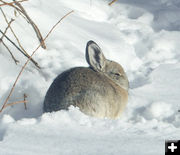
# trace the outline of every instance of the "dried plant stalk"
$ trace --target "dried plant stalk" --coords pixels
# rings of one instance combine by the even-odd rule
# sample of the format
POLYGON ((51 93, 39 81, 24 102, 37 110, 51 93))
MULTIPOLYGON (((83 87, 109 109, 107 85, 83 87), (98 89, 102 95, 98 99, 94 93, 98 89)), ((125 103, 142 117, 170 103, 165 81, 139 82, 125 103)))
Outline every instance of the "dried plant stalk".
POLYGON ((5 41, 1 40, 2 43, 6 49, 7 49, 15 63, 17 66, 17 62, 18 63, 20 62, 14 57, 12 53, 8 47, 4 42, 5 41))
POLYGON ((11 19, 11 21, 7 23, 8 25, 3 33, 2 38, 1 36, 0 41, 4 39, 3 38, 7 31, 10 27, 11 24, 14 20, 15 19, 11 19))
POLYGON ((13 0, 18 7, 19 7, 21 11, 25 16, 28 20, 31 25, 36 33, 37 37, 39 40, 41 44, 41 47, 45 49, 46 49, 46 46, 43 40, 43 38, 40 32, 40 31, 37 26, 29 16, 26 11, 18 1, 13 0))
POLYGON ((27 110, 27 106, 26 103, 28 102, 25 102, 27 97, 26 93, 25 95, 24 93, 24 104, 25 110, 27 110))
MULTIPOLYGON (((28 23, 30 23, 34 30, 40 43, 41 43, 41 47, 45 49, 46 49, 46 46, 44 42, 43 43, 43 38, 38 27, 37 26, 29 16, 26 11, 20 3, 21 2, 24 0, 20 1, 13 0, 13 3, 8 3, 2 0, 0 0, 1 3, 2 1, 3 5, 7 5, 12 7, 16 10, 21 14, 22 13, 27 19, 28 23), (17 7, 13 5, 13 4, 17 5, 17 7)), ((25 0, 23 1, 28 1, 26 0, 25 0)))
MULTIPOLYGON (((12 92, 13 92, 16 85, 16 84, 25 68, 29 62, 30 60, 36 52, 41 46, 42 42, 41 42, 33 52, 30 57, 23 66, 21 70, 16 78, 16 79, 11 89, 9 94, 6 99, 0 111, 0 114, 2 112, 6 105, 9 99, 12 94, 12 92)), ((47 39, 56 26, 65 18, 73 12, 75 11, 70 11, 70 12, 63 16, 51 29, 43 40, 44 41, 47 39)))
POLYGON ((118 0, 114 0, 112 1, 107 5, 111 5, 110 6, 115 2, 118 0))
MULTIPOLYGON (((11 5, 16 2, 8 2, 10 3, 6 2, 3 2, 3 4, 0 4, 0 7, 7 5, 11 5)), ((27 0, 19 0, 21 1, 17 1, 20 2, 29 1, 27 0)), ((2 1, 1 0, 1 2, 2 2, 2 1)))
MULTIPOLYGON (((19 46, 23 51, 27 56, 28 54, 22 46, 18 38, 13 30, 11 26, 9 26, 9 27, 17 42, 19 46)), ((7 24, 8 24, 8 20, 2 8, 0 8, 0 9, 7 24)))
POLYGON ((14 19, 10 19, 12 20, 8 23, 8 25, 3 33, 2 38, 1 36, 0 41, 4 46, 10 54, 16 65, 18 64, 16 63, 20 62, 15 58, 10 50, 6 44, 4 43, 3 38, 5 35, 5 34, 10 27, 11 23, 15 20, 14 19))
MULTIPOLYGON (((12 44, 15 46, 13 47, 15 47, 25 56, 26 56, 29 60, 30 56, 25 54, 12 40, 8 37, 0 30, 0 34, 1 32, 7 40, 12 44)), ((40 69, 40 67, 36 61, 34 61, 31 57, 30 62, 31 60, 33 64, 34 63, 36 66, 37 67, 40 69)))
POLYGON ((6 104, 4 108, 8 107, 9 106, 10 106, 21 103, 27 103, 27 101, 25 100, 21 101, 19 101, 11 103, 6 104))
MULTIPOLYGON (((18 43, 19 47, 8 37, 4 34, 6 33, 3 34, 1 30, 0 31, 3 35, 2 37, 4 37, 5 35, 5 37, 9 42, 15 46, 15 48, 19 50, 22 54, 28 58, 31 56, 25 51, 25 50, 22 46, 18 38, 14 32, 8 21, 6 16, 2 8, 0 6, 0 9, 6 22, 9 26, 8 29, 9 27, 12 33, 16 39, 18 43)), ((36 67, 40 69, 40 67, 36 61, 32 59, 31 60, 31 61, 36 67)))
MULTIPOLYGON (((22 12, 19 8, 10 3, 8 3, 2 0, 0 0, 0 2, 2 2, 4 6, 10 6, 14 8, 14 9, 20 11, 18 12, 22 12)), ((13 3, 14 3, 14 2, 13 1, 13 3)))

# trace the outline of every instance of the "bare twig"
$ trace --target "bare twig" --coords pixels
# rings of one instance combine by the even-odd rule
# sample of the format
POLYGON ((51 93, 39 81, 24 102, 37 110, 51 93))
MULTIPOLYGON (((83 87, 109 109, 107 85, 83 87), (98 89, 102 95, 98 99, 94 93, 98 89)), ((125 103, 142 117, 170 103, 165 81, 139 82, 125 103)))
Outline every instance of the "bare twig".
POLYGON ((12 20, 8 23, 8 25, 3 33, 2 38, 1 36, 0 41, 8 51, 10 54, 16 65, 18 64, 16 63, 20 62, 15 58, 10 50, 6 44, 4 43, 3 38, 4 37, 6 32, 7 32, 8 28, 10 28, 10 24, 14 21, 14 19, 10 19, 12 20))
POLYGON ((25 102, 27 97, 27 96, 24 92, 24 104, 25 110, 27 110, 27 106, 26 103, 28 102, 25 102))
POLYGON ((8 25, 3 33, 2 38, 1 36, 0 41, 4 39, 3 38, 7 31, 10 27, 11 24, 14 20, 15 19, 11 19, 11 21, 7 23, 8 25))
POLYGON ((18 65, 16 64, 20 62, 14 57, 12 53, 8 47, 4 42, 5 41, 1 40, 2 44, 3 44, 10 54, 16 65, 18 65))
MULTIPOLYGON (((16 79, 11 89, 9 94, 6 99, 0 111, 1 112, 2 112, 7 103, 9 99, 12 94, 12 92, 13 92, 17 82, 25 68, 29 62, 30 60, 36 52, 41 46, 42 42, 41 42, 33 52, 30 57, 23 66, 18 75, 16 78, 16 79)), ((63 16, 51 29, 43 40, 44 41, 45 41, 57 25, 65 18, 73 12, 75 11, 70 11, 70 12, 63 16)))
POLYGON ((21 103, 27 103, 27 101, 25 100, 21 101, 19 101, 11 103, 6 104, 4 108, 8 107, 9 106, 10 106, 21 103))
POLYGON ((10 3, 8 3, 2 0, 0 0, 0 2, 1 2, 5 5, 11 6, 12 7, 20 12, 22 12, 19 8, 10 3))
MULTIPOLYGON (((22 52, 24 52, 24 54, 22 54, 28 58, 31 57, 29 55, 23 47, 20 42, 14 31, 11 26, 10 24, 9 27, 17 42, 19 46, 22 50, 22 52)), ((2 13, 7 24, 8 24, 8 20, 2 8, 0 6, 0 9, 2 13)), ((40 68, 38 64, 35 60, 32 59, 31 61, 36 65, 36 67, 40 68)), ((20 50, 20 52, 21 52, 21 51, 20 50)))
MULTIPOLYGON (((18 38, 12 28, 10 24, 9 27, 12 33, 16 39, 17 42, 19 46, 23 51, 27 56, 28 54, 22 46, 18 38)), ((0 6, 0 9, 2 13, 7 24, 8 24, 8 20, 2 8, 0 6)))
MULTIPOLYGON (((8 2, 10 3, 4 2, 6 3, 0 4, 0 8, 2 6, 9 5, 11 5, 16 2, 8 2)), ((17 1, 20 2, 29 1, 27 0, 20 0, 22 1, 17 1)))
MULTIPOLYGON (((22 54, 28 58, 30 58, 30 56, 25 54, 12 40, 8 37, 0 30, 0 33, 2 33, 6 39, 18 49, 22 54)), ((40 69, 40 67, 36 61, 34 61, 31 57, 30 61, 32 61, 36 66, 37 67, 40 69)))
POLYGON ((41 47, 45 49, 46 49, 46 46, 44 42, 43 43, 43 38, 40 32, 40 31, 37 26, 32 20, 29 16, 26 11, 21 4, 17 1, 13 0, 18 7, 19 7, 22 12, 26 17, 33 28, 36 33, 37 37, 39 40, 41 44, 41 47))
POLYGON ((115 2, 118 0, 113 0, 107 5, 111 5, 110 6, 115 2))
POLYGON ((43 38, 40 32, 40 31, 37 26, 32 20, 29 16, 26 11, 23 7, 19 2, 23 2, 21 1, 19 1, 13 0, 13 3, 9 3, 5 2, 2 0, 0 0, 3 4, 4 5, 8 5, 16 9, 20 14, 22 17, 22 13, 27 19, 27 22, 30 23, 36 33, 38 40, 39 38, 40 44, 42 41, 41 47, 45 49, 46 49, 46 46, 44 42, 43 43, 43 38), (19 7, 14 6, 13 4, 17 5, 19 7))
MULTIPOLYGON (((17 11, 18 12, 21 17, 22 15, 22 19, 23 17, 29 25, 29 21, 28 20, 21 11, 15 9, 14 11, 16 12, 17 11)), ((14 15, 17 16, 17 14, 14 15)))

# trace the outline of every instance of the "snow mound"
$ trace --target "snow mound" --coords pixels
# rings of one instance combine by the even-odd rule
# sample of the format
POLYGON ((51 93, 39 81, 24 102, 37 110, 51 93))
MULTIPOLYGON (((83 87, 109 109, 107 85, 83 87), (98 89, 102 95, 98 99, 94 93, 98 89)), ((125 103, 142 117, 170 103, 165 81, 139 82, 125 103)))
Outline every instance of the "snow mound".
MULTIPOLYGON (((179 42, 180 34, 180 21, 177 16, 180 12, 180 4, 178 0, 153 0, 149 1, 137 0, 123 0, 115 2, 112 6, 108 6, 109 1, 105 0, 99 1, 92 0, 46 1, 39 0, 39 1, 24 2, 23 5, 26 9, 29 15, 38 26, 44 36, 56 22, 70 10, 74 10, 74 13, 67 17, 62 22, 49 37, 46 42, 47 46, 47 50, 40 49, 33 58, 38 62, 42 69, 38 71, 31 62, 25 70, 17 84, 14 93, 8 102, 21 101, 25 92, 28 96, 27 111, 22 103, 7 108, 0 114, 0 149, 2 155, 36 155, 47 154, 60 155, 78 154, 94 155, 98 154, 107 155, 111 154, 116 155, 122 154, 125 155, 137 154, 141 155, 164 154, 164 145, 165 139, 180 139, 180 115, 179 111, 180 91, 180 46, 179 42), (42 110, 44 97, 48 88, 56 76, 68 68, 79 66, 88 66, 85 59, 85 47, 88 40, 93 40, 98 43, 107 59, 116 61, 122 65, 126 72, 130 83, 129 96, 129 101, 126 109, 121 118, 117 120, 98 119, 87 116, 80 112, 78 108, 70 107, 68 111, 61 111, 43 114, 42 110)), ((13 52, 14 55, 21 63, 15 66, 9 54, 0 43, 0 87, 1 105, 7 96, 12 85, 18 73, 25 61, 25 58, 17 52, 13 52)), ((30 53, 35 49, 38 42, 32 29, 21 16, 18 16, 13 27, 18 36, 24 36, 20 41, 30 53)), ((0 26, 4 30, 6 24, 3 20, 0 26)), ((6 33, 9 37, 10 32, 6 33)))

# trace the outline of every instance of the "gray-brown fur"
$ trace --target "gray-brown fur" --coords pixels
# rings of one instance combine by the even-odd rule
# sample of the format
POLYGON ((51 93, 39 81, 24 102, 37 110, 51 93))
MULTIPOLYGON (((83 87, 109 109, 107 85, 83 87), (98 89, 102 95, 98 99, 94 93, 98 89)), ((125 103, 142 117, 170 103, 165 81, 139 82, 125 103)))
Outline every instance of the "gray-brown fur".
POLYGON ((107 117, 113 119, 119 117, 121 113, 124 109, 128 99, 128 80, 126 75, 122 67, 116 62, 105 59, 104 55, 98 45, 92 41, 88 41, 86 49, 86 59, 90 66, 91 67, 80 67, 72 68, 60 74, 54 81, 51 85, 46 95, 44 103, 44 112, 48 112, 57 111, 63 109, 68 109, 69 106, 72 105, 79 107, 81 111, 88 115, 101 118, 107 117))

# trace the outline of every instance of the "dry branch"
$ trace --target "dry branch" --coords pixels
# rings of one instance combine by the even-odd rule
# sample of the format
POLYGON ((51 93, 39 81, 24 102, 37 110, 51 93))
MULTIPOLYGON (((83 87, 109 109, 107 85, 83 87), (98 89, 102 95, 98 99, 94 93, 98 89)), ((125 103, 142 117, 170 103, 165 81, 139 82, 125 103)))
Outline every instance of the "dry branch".
MULTIPOLYGON (((28 54, 22 46, 18 38, 13 30, 11 26, 9 26, 10 29, 12 33, 16 39, 17 42, 19 46, 23 51, 27 56, 28 54)), ((0 9, 7 24, 8 24, 8 20, 2 8, 0 8, 0 9)))
POLYGON ((17 66, 17 62, 18 63, 20 62, 14 57, 12 53, 8 47, 4 42, 5 41, 1 40, 2 43, 6 49, 7 49, 15 63, 17 66))
POLYGON ((4 39, 3 38, 7 31, 10 27, 11 24, 14 20, 15 19, 11 19, 11 21, 7 23, 8 25, 3 33, 2 38, 1 36, 0 41, 4 39))
POLYGON ((21 11, 25 16, 28 20, 31 25, 36 33, 37 37, 38 38, 40 43, 41 43, 41 47, 45 49, 46 49, 46 46, 43 40, 43 38, 40 32, 40 31, 37 26, 29 16, 26 11, 21 4, 17 1, 13 0, 18 7, 19 7, 21 11))
MULTIPOLYGON (((5 29, 9 28, 10 28, 10 29, 12 33, 16 39, 17 43, 18 43, 19 47, 8 37, 6 36, 5 35, 5 34, 6 30, 3 34, 3 37, 2 35, 0 42, 4 36, 6 37, 6 38, 9 42, 15 46, 15 48, 19 50, 25 57, 29 58, 30 56, 22 46, 18 38, 14 32, 8 21, 8 20, 2 8, 0 6, 0 9, 6 22, 8 25, 9 26, 5 29)), ((35 60, 31 59, 32 63, 38 68, 40 69, 39 65, 38 64, 35 60)), ((10 53, 12 56, 12 52, 10 52, 9 48, 6 47, 8 46, 5 46, 10 53)), ((1 29, 0 32, 2 33, 1 29)), ((0 0, 1 1, 3 0, 0 0)))
POLYGON ((43 40, 43 42, 41 42, 33 52, 30 57, 23 66, 18 75, 16 78, 16 79, 11 89, 9 94, 6 99, 0 111, 0 113, 1 113, 7 104, 7 103, 9 99, 12 94, 12 92, 13 92, 16 85, 16 84, 25 68, 29 62, 30 60, 36 52, 41 46, 41 45, 48 37, 57 25, 65 18, 73 12, 75 11, 70 11, 70 12, 63 16, 51 29, 43 40))
POLYGON ((20 103, 27 103, 27 101, 25 100, 21 101, 19 101, 11 103, 6 104, 4 108, 6 108, 6 107, 14 105, 20 103))
POLYGON ((27 106, 26 103, 28 102, 25 102, 27 97, 27 96, 24 92, 24 104, 25 110, 27 110, 27 106))
POLYGON ((31 58, 30 57, 30 56, 25 54, 12 40, 8 37, 0 30, 0 34, 1 32, 7 40, 12 44, 15 46, 13 47, 15 47, 25 56, 29 59, 29 57, 31 62, 32 60, 32 64, 33 62, 36 66, 37 67, 40 69, 40 67, 36 61, 35 61, 31 58))
MULTIPOLYGON (((11 5, 16 2, 10 2, 8 3, 3 1, 3 4, 0 4, 0 8, 2 6, 9 5, 11 5)), ((22 1, 17 1, 20 2, 29 1, 27 0, 20 0, 22 1)), ((2 2, 2 1, 1 0, 1 2, 2 2)))
POLYGON ((40 43, 41 43, 41 47, 45 49, 46 49, 46 46, 44 42, 43 43, 43 38, 38 27, 37 26, 29 16, 26 11, 20 3, 20 2, 27 1, 27 0, 18 1, 14 0, 13 0, 13 4, 12 2, 10 3, 8 3, 2 0, 0 0, 0 2, 4 3, 1 5, 7 5, 12 7, 20 13, 21 16, 23 14, 26 18, 28 23, 30 23, 34 30, 40 43), (17 6, 12 5, 14 4, 17 6))
POLYGON ((3 38, 5 35, 8 29, 9 27, 10 29, 10 25, 14 20, 15 19, 11 19, 11 20, 8 24, 7 22, 8 25, 3 33, 2 37, 0 39, 0 44, 1 42, 10 54, 16 65, 18 64, 16 63, 20 62, 15 58, 10 50, 6 44, 4 43, 3 38))
POLYGON ((4 3, 2 4, 4 5, 13 7, 14 9, 20 12, 22 11, 17 7, 10 3, 8 3, 2 0, 0 0, 0 2, 4 3))
MULTIPOLYGON (((1 11, 6 22, 9 26, 10 29, 12 33, 16 39, 16 40, 18 43, 19 47, 9 38, 6 36, 5 36, 7 40, 11 42, 22 54, 28 58, 31 56, 25 51, 25 50, 22 46, 18 38, 14 32, 11 26, 10 26, 6 16, 2 8, 0 8, 1 11)), ((32 64, 33 62, 35 66, 40 69, 40 67, 36 61, 32 59, 31 58, 32 64)), ((2 32, 1 30, 0 32, 2 32)), ((3 36, 4 38, 4 35, 3 36)))
POLYGON ((115 2, 118 0, 114 0, 112 1, 107 5, 111 5, 110 6, 115 2))

